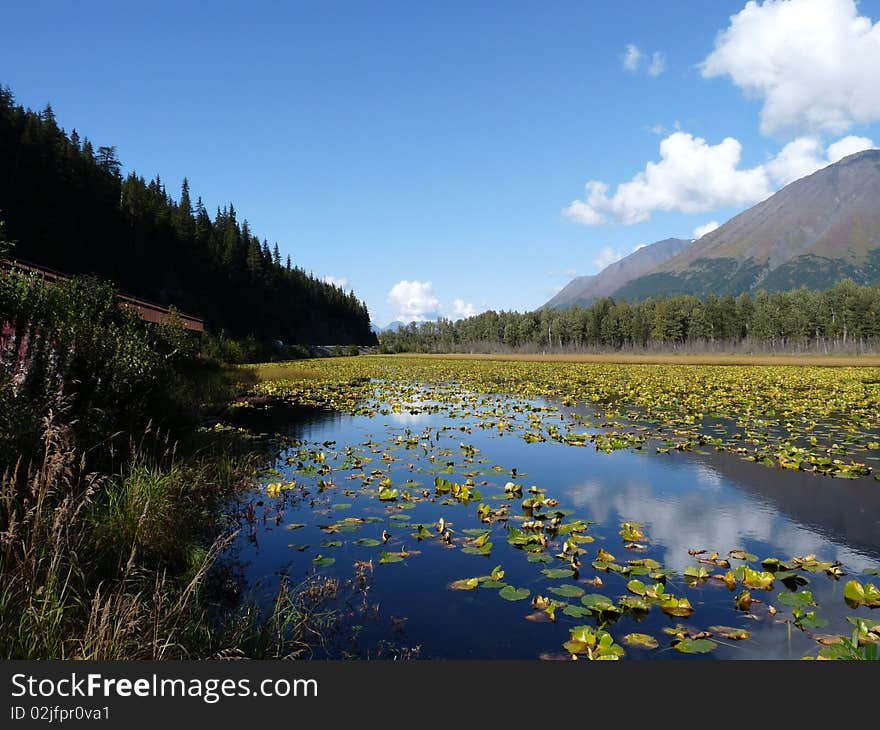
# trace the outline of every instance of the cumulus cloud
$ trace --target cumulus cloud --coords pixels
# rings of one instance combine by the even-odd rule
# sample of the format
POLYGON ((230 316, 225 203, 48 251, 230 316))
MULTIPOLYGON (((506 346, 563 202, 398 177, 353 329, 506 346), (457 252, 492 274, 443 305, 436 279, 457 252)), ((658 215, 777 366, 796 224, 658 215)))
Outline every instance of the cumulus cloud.
POLYGON ((643 57, 643 54, 636 44, 627 44, 623 60, 623 66, 625 70, 635 73, 643 57))
POLYGON ((648 162, 644 171, 637 173, 631 181, 620 184, 611 196, 608 184, 594 180, 587 182, 585 199, 572 202, 564 212, 572 219, 588 225, 598 225, 614 218, 627 225, 645 222, 655 210, 676 210, 689 213, 701 212, 727 206, 749 205, 768 197, 772 191, 764 168, 740 169, 742 147, 739 141, 729 136, 715 146, 686 132, 675 132, 660 141, 660 162, 648 162))
POLYGON ((692 235, 694 239, 698 239, 718 228, 720 224, 716 221, 712 220, 703 225, 696 227, 693 231, 692 235))
POLYGON ((345 290, 348 285, 348 279, 344 277, 325 276, 322 280, 326 283, 336 286, 341 289, 345 290))
POLYGON ((453 312, 456 318, 465 318, 473 316, 476 314, 476 310, 473 304, 465 302, 463 299, 458 298, 453 301, 453 312))
POLYGON ((664 53, 658 51, 653 53, 651 63, 648 69, 648 74, 651 76, 658 76, 664 72, 666 63, 666 58, 664 53))
POLYGON ((834 163, 847 156, 865 150, 875 148, 875 144, 870 138, 858 136, 850 135, 839 140, 828 147, 827 152, 827 158, 829 163, 834 163))
POLYGON ((873 147, 873 141, 864 137, 849 136, 836 141, 825 149, 820 139, 812 136, 800 137, 785 145, 776 156, 764 163, 750 168, 741 168, 742 146, 736 138, 728 137, 714 145, 689 133, 678 131, 669 135, 660 142, 660 161, 651 161, 629 181, 619 184, 612 194, 607 183, 595 180, 587 181, 585 199, 573 201, 563 212, 570 219, 586 225, 601 225, 613 221, 631 225, 647 221, 655 211, 704 212, 726 207, 739 207, 751 205, 767 198, 780 187, 830 164, 849 154, 873 147))
POLYGON ((821 141, 815 137, 800 137, 785 145, 776 157, 766 163, 765 167, 769 175, 779 184, 783 185, 812 173, 827 164, 824 159, 824 151, 821 141))
POLYGON ((419 321, 424 321, 433 317, 439 309, 440 303, 433 291, 432 282, 422 282, 415 280, 401 280, 392 287, 387 296, 387 301, 393 308, 395 312, 395 319, 406 322, 419 321))
POLYGON ((876 69, 880 67, 880 24, 860 15, 855 0, 767 0, 762 5, 751 1, 730 20, 730 25, 717 37, 714 49, 700 66, 704 77, 726 76, 746 93, 762 101, 761 130, 768 134, 793 130, 841 134, 855 123, 867 124, 880 120, 880 86, 876 80, 876 69))
POLYGON ((800 137, 784 146, 777 156, 765 164, 768 174, 777 185, 785 185, 795 180, 810 174, 851 154, 875 147, 873 142, 870 138, 855 136, 847 136, 831 144, 825 150, 820 139, 816 137, 800 137))

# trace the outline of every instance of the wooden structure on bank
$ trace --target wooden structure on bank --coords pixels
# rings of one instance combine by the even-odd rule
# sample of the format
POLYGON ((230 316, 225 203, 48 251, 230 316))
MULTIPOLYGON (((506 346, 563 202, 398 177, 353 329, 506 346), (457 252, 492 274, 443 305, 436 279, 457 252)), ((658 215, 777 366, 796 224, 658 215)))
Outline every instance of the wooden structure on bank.
MULTIPOLYGON (((204 320, 196 316, 177 311, 173 311, 161 305, 121 293, 117 295, 121 305, 134 309, 144 321, 160 323, 172 316, 178 319, 186 330, 197 333, 205 332, 205 324, 204 320)), ((69 275, 25 261, 10 259, 2 261, 3 265, 24 272, 35 274, 49 281, 66 280, 71 279, 69 275)))

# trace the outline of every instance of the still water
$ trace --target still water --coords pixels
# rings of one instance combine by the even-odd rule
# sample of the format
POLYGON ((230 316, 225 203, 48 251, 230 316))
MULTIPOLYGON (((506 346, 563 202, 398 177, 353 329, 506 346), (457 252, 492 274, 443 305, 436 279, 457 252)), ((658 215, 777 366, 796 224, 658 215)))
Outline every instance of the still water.
MULTIPOLYGON (((796 659, 817 653, 821 636, 852 634, 853 626, 846 617, 880 618, 871 608, 849 608, 842 594, 847 579, 880 583, 873 574, 880 566, 880 483, 870 478, 848 480, 776 470, 715 450, 662 454, 652 444, 605 453, 594 448, 554 442, 526 443, 521 432, 482 427, 486 417, 443 413, 389 413, 371 418, 315 409, 275 407, 241 416, 253 430, 280 434, 291 440, 253 496, 258 518, 242 530, 231 553, 253 595, 268 602, 283 575, 296 585, 314 573, 351 579, 357 561, 368 573, 369 613, 352 611, 359 625, 353 653, 372 657, 384 645, 425 658, 567 658, 563 645, 575 625, 603 626, 633 659, 796 659), (525 552, 508 543, 508 527, 522 524, 521 497, 505 499, 506 483, 542 488, 569 520, 588 519, 593 543, 583 543, 578 573, 563 579, 546 577, 542 570, 568 567, 564 559, 530 563, 525 552), (676 572, 666 580, 666 592, 687 598, 695 610, 690 617, 673 617, 653 605, 650 610, 575 617, 563 614, 564 605, 582 606, 579 595, 564 597, 550 590, 564 585, 619 601, 633 577, 652 585, 650 577, 597 570, 591 564, 600 548, 614 555, 618 565, 648 557, 676 572), (737 610, 734 599, 743 586, 732 589, 711 578, 688 586, 682 573, 717 551, 722 561, 732 549, 755 555, 748 564, 760 572, 763 559, 815 555, 821 561, 839 561, 847 576, 836 580, 822 572, 798 571, 799 585, 775 581, 771 590, 751 590, 756 602, 749 610, 737 610), (748 640, 726 640, 715 631, 711 653, 691 655, 674 650, 671 629, 683 625, 692 635, 718 625, 748 630, 748 640), (530 591, 526 600, 505 601, 496 589, 450 590, 452 581, 487 575, 500 564, 506 584, 530 591), (810 590, 817 623, 803 630, 791 624, 791 608, 779 595, 810 590), (458 482, 471 478, 482 496, 464 505, 435 494, 434 481, 436 476, 458 482), (476 513, 478 504, 509 505, 509 518, 482 524, 476 513), (620 530, 623 521, 642 523, 644 535, 637 549, 626 549, 620 530), (383 477, 414 500, 378 501, 376 494, 383 477), (489 531, 490 555, 468 554, 461 549, 481 531, 489 531), (555 623, 531 606, 536 594, 558 601, 555 623), (623 636, 636 632, 654 637, 660 646, 651 650, 623 644, 623 636), (444 543, 435 526, 441 518, 451 527, 452 545, 444 543), (406 552, 401 562, 380 564, 382 551, 406 552), (264 488, 270 483, 286 485, 278 497, 264 488), (413 536, 420 524, 432 535, 421 540, 413 536), (365 487, 362 479, 375 469, 381 472, 365 487), (356 545, 365 538, 380 545, 356 545), (333 560, 331 564, 315 563, 317 557, 333 560)), ((563 423, 573 413, 560 405, 537 399, 526 404, 563 423)), ((559 554, 566 537, 551 539, 545 555, 559 554)), ((710 574, 724 574, 728 568, 704 564, 710 574)), ((746 561, 730 559, 733 571, 746 561)))

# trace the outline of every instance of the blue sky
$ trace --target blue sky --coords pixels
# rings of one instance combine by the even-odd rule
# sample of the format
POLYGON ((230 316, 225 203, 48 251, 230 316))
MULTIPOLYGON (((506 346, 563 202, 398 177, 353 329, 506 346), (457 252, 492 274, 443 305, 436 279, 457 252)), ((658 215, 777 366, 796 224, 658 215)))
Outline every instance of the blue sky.
POLYGON ((846 153, 880 142, 880 92, 874 76, 880 60, 880 0, 781 0, 746 6, 744 1, 615 2, 269 3, 256 0, 247 4, 109 3, 16 3, 4 8, 0 77, 21 103, 38 109, 50 101, 61 124, 98 144, 115 144, 127 170, 161 178, 176 192, 184 175, 211 210, 232 200, 240 217, 306 269, 342 281, 368 303, 375 322, 495 309, 530 309, 540 306, 575 273, 586 274, 643 244, 671 236, 692 237, 699 226, 723 221, 792 180, 846 153))

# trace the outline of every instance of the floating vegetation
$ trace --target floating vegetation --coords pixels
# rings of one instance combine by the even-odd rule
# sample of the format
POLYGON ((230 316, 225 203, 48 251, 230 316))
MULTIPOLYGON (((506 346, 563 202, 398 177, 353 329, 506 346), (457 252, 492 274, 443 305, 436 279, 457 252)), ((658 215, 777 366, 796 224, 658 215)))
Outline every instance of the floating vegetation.
MULTIPOLYGON (((752 625, 792 632, 824 659, 861 658, 880 641, 880 627, 864 615, 880 604, 880 590, 859 573, 837 589, 836 608, 816 590, 819 581, 831 586, 848 573, 841 562, 808 555, 758 558, 753 544, 700 546, 669 556, 661 540, 652 539, 652 518, 643 511, 620 515, 594 528, 585 508, 556 486, 511 465, 493 461, 483 443, 473 443, 478 430, 522 450, 596 449, 601 460, 622 458, 621 450, 643 451, 641 458, 657 460, 675 452, 715 453, 778 469, 806 472, 829 489, 850 487, 823 477, 855 479, 873 475, 880 459, 880 377, 866 378, 864 368, 704 367, 431 360, 363 357, 301 362, 296 366, 316 377, 260 383, 254 392, 381 421, 371 436, 357 435, 356 441, 286 442, 276 471, 265 473, 263 523, 297 531, 324 552, 314 554, 308 544, 288 544, 311 571, 340 571, 329 551, 362 565, 405 563, 376 573, 402 581, 424 570, 423 555, 466 566, 438 581, 437 589, 462 606, 493 606, 559 632, 555 650, 577 659, 619 659, 627 646, 637 655, 730 653, 730 646, 754 646, 752 625), (542 404, 536 398, 557 398, 573 410, 542 404)), ((255 505, 249 518, 255 524, 261 517, 255 505)))

